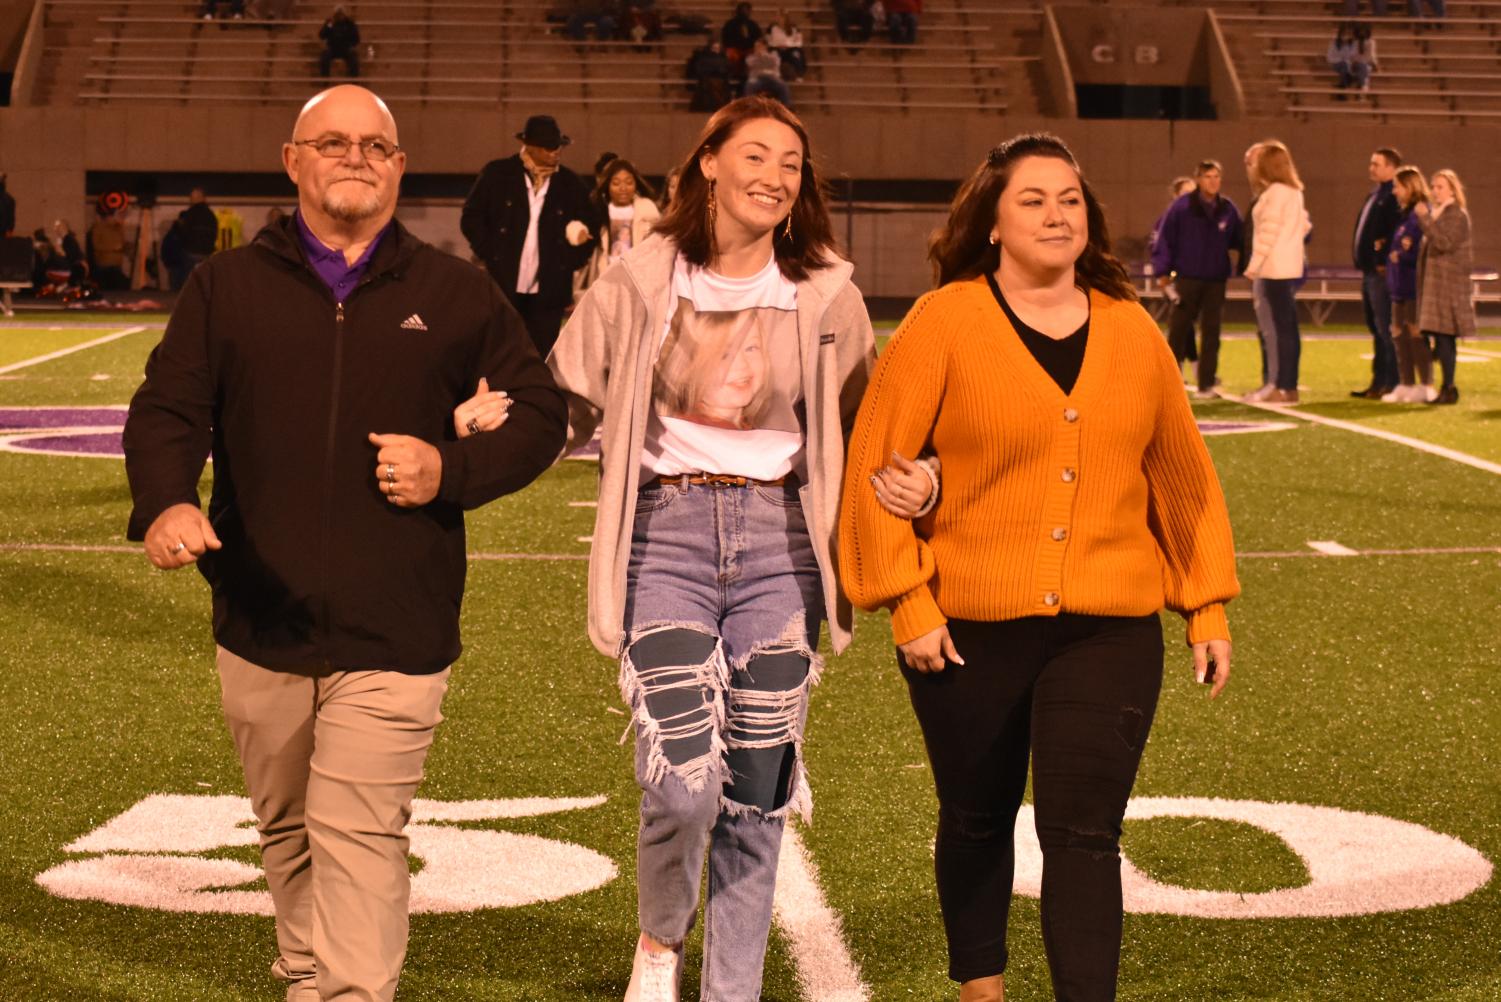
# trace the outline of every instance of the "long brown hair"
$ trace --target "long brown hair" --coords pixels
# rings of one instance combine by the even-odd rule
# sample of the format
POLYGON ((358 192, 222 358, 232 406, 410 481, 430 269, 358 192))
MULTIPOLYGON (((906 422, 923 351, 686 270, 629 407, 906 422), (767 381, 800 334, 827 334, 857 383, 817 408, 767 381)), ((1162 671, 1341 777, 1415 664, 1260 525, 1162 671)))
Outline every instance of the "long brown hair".
POLYGON ((806 130, 799 118, 776 100, 759 95, 737 99, 715 112, 709 119, 693 149, 679 168, 678 190, 653 230, 673 240, 679 251, 692 265, 711 266, 718 254, 710 227, 707 210, 710 187, 701 170, 700 157, 717 152, 736 130, 749 121, 772 118, 794 130, 802 145, 801 186, 791 212, 792 236, 786 237, 782 226, 777 227, 773 241, 774 254, 782 274, 793 281, 804 281, 811 271, 830 266, 837 253, 822 180, 813 159, 806 130))
POLYGON ((1274 183, 1281 183, 1301 191, 1304 187, 1292 159, 1290 152, 1284 143, 1274 140, 1267 140, 1262 143, 1252 163, 1251 174, 1254 184, 1258 185, 1262 190, 1274 183))
POLYGON ((1103 208, 1064 141, 1049 133, 1020 134, 995 147, 964 183, 955 198, 946 225, 933 234, 929 242, 929 257, 933 265, 935 287, 992 273, 999 268, 1001 248, 989 240, 995 228, 999 201, 1013 174, 1016 164, 1029 156, 1050 157, 1064 161, 1077 173, 1086 208, 1088 235, 1086 246, 1075 263, 1075 285, 1120 300, 1135 301, 1138 297, 1125 268, 1113 254, 1103 208))

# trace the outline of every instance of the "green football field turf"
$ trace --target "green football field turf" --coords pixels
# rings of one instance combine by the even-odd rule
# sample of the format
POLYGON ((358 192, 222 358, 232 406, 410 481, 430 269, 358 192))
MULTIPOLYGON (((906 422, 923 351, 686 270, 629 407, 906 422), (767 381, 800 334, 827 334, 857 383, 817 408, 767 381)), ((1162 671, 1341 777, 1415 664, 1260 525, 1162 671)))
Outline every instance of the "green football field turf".
MULTIPOLYGON (((1360 889, 1343 916, 1227 918, 1132 912, 1126 917, 1120 998, 1130 1000, 1430 1000, 1494 1002, 1501 994, 1501 889, 1494 877, 1449 903, 1381 911, 1388 897, 1422 898, 1449 849, 1501 860, 1501 486, 1499 474, 1397 442, 1299 418, 1300 411, 1430 443, 1501 465, 1501 340, 1477 340, 1460 369, 1461 404, 1446 409, 1381 405, 1347 398, 1368 373, 1366 340, 1310 340, 1304 347, 1304 405, 1283 415, 1225 400, 1195 406, 1204 422, 1287 422, 1285 430, 1208 437, 1232 511, 1244 595, 1231 605, 1235 681, 1212 705, 1193 682, 1178 618, 1163 616, 1170 651, 1165 686, 1135 796, 1309 804, 1367 815, 1368 831, 1394 818, 1459 841, 1424 856, 1378 840, 1376 853, 1345 844, 1311 861, 1259 825, 1198 815, 1127 820, 1123 853, 1149 882, 1249 898, 1324 880, 1332 860, 1347 882, 1396 859, 1395 875, 1360 889), (1336 544, 1354 555, 1323 556, 1308 544, 1336 544)), ((158 573, 122 537, 128 501, 119 460, 0 453, 0 626, 6 726, 0 733, 0 1001, 279 1000, 267 970, 276 946, 268 917, 170 911, 53 896, 36 878, 69 862, 142 863, 142 850, 69 851, 66 847, 156 793, 195 798, 244 794, 236 759, 219 711, 205 586, 194 572, 158 573)), ((635 932, 634 857, 636 799, 614 667, 585 638, 585 561, 593 510, 594 465, 565 461, 526 491, 473 514, 471 562, 463 616, 466 652, 456 667, 420 797, 447 802, 532 798, 604 798, 544 814, 457 823, 466 832, 536 836, 614 865, 615 877, 550 901, 414 916, 401 1000, 611 1000, 624 992, 635 932)), ((806 746, 817 811, 800 835, 844 948, 875 1001, 952 999, 932 882, 934 799, 919 735, 892 659, 885 615, 860 617, 855 646, 829 663, 815 696, 806 746)), ((150 330, 0 376, 0 407, 125 404, 158 333, 150 330)), ((1018 893, 1011 912, 1009 998, 1051 999, 1036 899, 1018 893)), ((85 331, 0 330, 0 367, 154 319, 127 318, 85 331)), ((812 998, 798 983, 811 963, 782 925, 772 934, 764 999, 781 1002, 812 998)), ((187 854, 254 865, 255 851, 242 845, 172 853, 189 828, 163 816, 161 870, 187 854)), ((1226 389, 1255 386, 1255 344, 1236 337, 1225 348, 1226 389)), ((507 871, 506 856, 464 856, 462 879, 487 893, 507 871)), ((684 996, 696 997, 698 935, 692 938, 684 996)), ((571 878, 563 864, 528 874, 541 884, 571 878)))

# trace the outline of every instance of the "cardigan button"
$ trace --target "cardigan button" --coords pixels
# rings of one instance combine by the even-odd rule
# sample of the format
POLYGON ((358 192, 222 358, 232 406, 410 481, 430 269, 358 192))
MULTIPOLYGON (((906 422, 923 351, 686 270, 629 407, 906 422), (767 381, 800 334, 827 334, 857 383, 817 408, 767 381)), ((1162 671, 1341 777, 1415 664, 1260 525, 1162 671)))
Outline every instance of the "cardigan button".
POLYGON ((1062 469, 1061 478, 1064 483, 1071 483, 1075 481, 1077 476, 1076 470, 1070 467, 1062 469))
POLYGON ((1052 530, 1051 534, 1051 538, 1055 541, 1061 542, 1066 540, 1068 536, 1068 529, 1060 527, 1052 530))
POLYGON ((1079 414, 1077 410, 1073 408, 1068 408, 1064 410, 1063 415, 1065 421, 1071 423, 1078 421, 1079 414))
POLYGON ((1043 597, 1044 604, 1048 607, 1055 607, 1059 604, 1060 596, 1055 592, 1047 592, 1043 597))

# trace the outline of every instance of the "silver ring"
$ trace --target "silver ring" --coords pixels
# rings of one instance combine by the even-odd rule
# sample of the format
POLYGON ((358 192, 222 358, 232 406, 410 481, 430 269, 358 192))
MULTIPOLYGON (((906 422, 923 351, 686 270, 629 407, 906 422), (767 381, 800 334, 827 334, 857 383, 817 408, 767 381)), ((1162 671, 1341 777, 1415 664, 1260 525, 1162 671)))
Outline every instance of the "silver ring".
POLYGON ((386 479, 389 483, 394 483, 396 478, 395 470, 396 470, 395 464, 387 462, 385 471, 386 479))
POLYGON ((472 435, 480 433, 480 428, 477 422, 473 417, 467 421, 466 426, 467 431, 472 435))
POLYGON ((170 549, 170 555, 175 555, 181 553, 187 548, 185 542, 179 541, 174 548, 170 549))

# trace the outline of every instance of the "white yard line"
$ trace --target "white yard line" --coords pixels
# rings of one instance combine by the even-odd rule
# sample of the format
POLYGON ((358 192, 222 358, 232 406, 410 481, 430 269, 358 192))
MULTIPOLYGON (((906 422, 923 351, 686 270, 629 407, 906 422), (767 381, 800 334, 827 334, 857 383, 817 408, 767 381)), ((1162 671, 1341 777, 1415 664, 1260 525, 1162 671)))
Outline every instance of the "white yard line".
POLYGON ((1469 346, 1458 348, 1459 356, 1459 360, 1463 360, 1466 354, 1481 356, 1492 359, 1501 359, 1501 352, 1490 351, 1469 346))
POLYGON ((785 828, 779 861, 774 906, 774 918, 788 944, 803 996, 811 1002, 869 1002, 871 994, 844 942, 839 918, 828 904, 819 885, 816 866, 803 843, 797 826, 789 823, 785 828))
POLYGON ((1331 540, 1311 540, 1306 542, 1309 548, 1323 555, 1345 557, 1358 556, 1360 552, 1331 540))
POLYGON ((1382 556, 1472 555, 1489 554, 1501 554, 1501 545, 1493 546, 1350 550, 1336 543, 1332 545, 1349 552, 1332 553, 1318 548, 1314 542, 1308 544, 1314 549, 1283 551, 1249 551, 1236 553, 1237 560, 1256 559, 1308 558, 1334 556, 1358 556, 1363 557, 1382 556))
MULTIPOLYGON (((0 551, 82 552, 99 553, 141 553, 141 546, 94 544, 8 543, 0 542, 0 551)), ((472 552, 466 555, 470 561, 527 561, 560 562, 587 561, 589 556, 582 554, 540 554, 489 552, 472 552)))
POLYGON ((1243 405, 1272 413, 1291 417, 1407 446, 1423 452, 1470 466, 1492 474, 1501 475, 1501 464, 1422 440, 1362 425, 1357 423, 1331 418, 1285 406, 1256 402, 1240 401, 1243 405))
POLYGON ((143 325, 135 325, 80 344, 0 367, 0 375, 45 362, 94 347, 134 334, 146 331, 147 327, 143 325))

